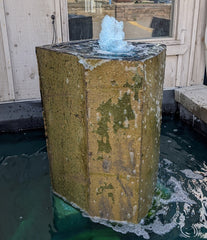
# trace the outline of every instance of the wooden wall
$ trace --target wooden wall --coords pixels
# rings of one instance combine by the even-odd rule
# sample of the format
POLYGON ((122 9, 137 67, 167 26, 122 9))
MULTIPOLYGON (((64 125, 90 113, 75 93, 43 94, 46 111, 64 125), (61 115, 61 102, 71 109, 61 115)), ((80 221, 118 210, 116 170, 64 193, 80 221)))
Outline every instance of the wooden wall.
MULTIPOLYGON (((205 61, 205 47, 204 43, 205 29, 207 13, 207 0, 179 0, 175 2, 174 25, 173 27, 174 31, 172 39, 167 39, 160 41, 167 45, 167 53, 166 66, 164 88, 170 88, 187 86, 199 84, 202 84, 204 79, 205 61)), ((160 42, 159 38, 157 41, 160 42)))
MULTIPOLYGON (((0 102, 15 101, 23 100, 40 99, 39 88, 39 82, 36 58, 35 53, 35 46, 43 45, 52 43, 53 33, 51 15, 55 13, 56 19, 56 33, 58 42, 67 41, 68 37, 67 4, 67 0, 32 0, 28 1, 24 0, 0 0, 0 102)), ((175 0, 174 25, 173 37, 164 39, 151 39, 148 41, 162 42, 167 45, 167 53, 165 79, 164 87, 167 88, 200 84, 203 82, 205 62, 205 49, 204 40, 207 10, 207 0, 175 0)))
MULTIPOLYGON (((55 23, 57 39, 57 42, 61 42, 64 39, 62 31, 66 32, 64 28, 67 22, 62 21, 61 8, 63 8, 66 1, 60 0, 43 0, 32 0, 28 1, 22 0, 0 0, 0 77, 0 102, 18 100, 40 99, 39 84, 39 79, 35 51, 35 47, 46 44, 51 44, 53 37, 53 29, 51 15, 56 15, 55 23)), ((67 11, 67 4, 65 8, 67 11)))

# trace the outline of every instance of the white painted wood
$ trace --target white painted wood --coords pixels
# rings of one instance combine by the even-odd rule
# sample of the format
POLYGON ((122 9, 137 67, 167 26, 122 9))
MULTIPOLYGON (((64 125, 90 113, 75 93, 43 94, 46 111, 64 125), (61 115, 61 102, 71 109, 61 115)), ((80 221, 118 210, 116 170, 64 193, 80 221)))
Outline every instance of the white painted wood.
POLYGON ((188 79, 190 82, 189 86, 190 85, 192 85, 203 84, 204 80, 205 62, 205 47, 204 43, 205 35, 205 30, 207 15, 206 17, 207 9, 207 1, 205 0, 201 0, 200 2, 200 6, 199 11, 197 29, 195 43, 195 47, 194 56, 191 58, 195 61, 193 61, 191 79, 189 75, 188 79))
POLYGON ((53 35, 53 28, 51 15, 55 14, 55 26, 57 42, 68 41, 68 23, 67 0, 32 0, 28 1, 24 0, 0 0, 0 24, 3 37, 3 43, 1 47, 1 70, 0 74, 1 78, 0 86, 4 86, 0 88, 0 101, 19 100, 38 99, 40 98, 38 70, 35 51, 34 47, 52 43, 53 35), (5 68, 5 63, 7 72, 6 75, 2 73, 5 68))
MULTIPOLYGON (((185 42, 185 34, 187 30, 186 27, 186 11, 184 9, 185 9, 186 1, 179 1, 179 10, 178 17, 177 32, 176 36, 181 42, 181 44, 184 44, 185 42), (183 13, 182 10, 184 10, 184 12, 183 13), (181 11, 182 13, 181 15, 181 11)), ((175 86, 180 86, 181 84, 181 75, 183 70, 182 67, 183 56, 179 55, 178 54, 177 68, 176 81, 175 86)))
MULTIPOLYGON (((177 41, 179 38, 181 46, 182 45, 185 44, 185 34, 187 30, 186 27, 186 16, 187 12, 186 11, 186 7, 187 1, 182 0, 177 2, 178 6, 177 20, 176 33, 176 37, 177 41)), ((180 86, 182 81, 181 78, 181 74, 183 70, 182 67, 183 57, 182 55, 178 55, 177 64, 176 74, 175 79, 175 86, 180 86)), ((165 81, 167 81, 166 78, 165 81)), ((188 45, 187 48, 189 47, 188 45)))
POLYGON ((173 39, 177 39, 177 26, 178 20, 179 6, 179 2, 180 1, 176 0, 174 2, 174 8, 172 12, 173 19, 172 28, 172 35, 171 42, 173 37, 173 39))
POLYGON ((0 101, 3 101, 14 100, 14 90, 13 79, 11 62, 9 44, 8 39, 6 22, 5 15, 4 3, 3 0, 0 0, 0 61, 1 65, 0 70, 0 81, 1 85, 0 92, 0 101))
MULTIPOLYGON (((178 39, 180 40, 180 44, 185 44, 185 34, 187 30, 186 27, 186 18, 187 13, 186 9, 187 1, 182 0, 178 2, 178 6, 177 21, 176 35, 176 39, 178 39)), ((182 81, 181 80, 181 74, 183 69, 182 68, 182 63, 183 57, 182 55, 178 55, 177 64, 177 68, 175 82, 175 86, 180 86, 182 81)), ((187 47, 189 47, 188 45, 187 47)))
POLYGON ((206 18, 206 22, 205 35, 205 61, 206 65, 205 63, 206 66, 206 70, 207 68, 207 16, 206 18))
MULTIPOLYGON (((146 42, 161 43, 166 45, 167 47, 167 55, 171 56, 176 55, 182 55, 186 53, 189 48, 190 47, 185 44, 181 44, 181 41, 179 40, 174 40, 170 39, 166 40, 162 39, 147 39, 146 42)), ((142 40, 129 40, 129 42, 143 42, 143 38, 142 40)))
POLYGON ((173 81, 169 75, 175 77, 174 86, 186 86, 191 85, 196 83, 197 84, 202 82, 204 67, 204 61, 203 57, 204 52, 202 44, 202 35, 204 34, 204 30, 203 25, 205 21, 207 13, 206 8, 203 6, 206 5, 207 0, 175 0, 174 22, 173 29, 173 34, 172 38, 154 39, 148 39, 145 41, 152 42, 158 42, 163 43, 167 45, 166 71, 166 75, 164 85, 167 86, 171 86, 173 81), (175 70, 175 74, 172 74, 171 64, 175 70), (174 56, 178 56, 175 58, 170 58, 174 56))
MULTIPOLYGON (((18 100, 24 100, 40 98, 39 89, 39 79, 38 75, 35 51, 35 46, 38 46, 52 43, 53 31, 51 15, 55 15, 55 23, 57 38, 57 42, 68 41, 69 37, 68 24, 68 17, 67 0, 32 0, 28 1, 24 0, 0 0, 0 33, 2 36, 0 43, 0 59, 1 63, 0 74, 0 101, 8 101, 13 99, 18 100)), ((204 44, 203 40, 204 34, 204 30, 207 12, 206 6, 207 0, 175 0, 175 5, 173 29, 173 36, 168 38, 147 39, 146 41, 163 43, 167 45, 166 71, 164 87, 184 86, 201 83, 203 78, 202 73, 204 66, 204 44)))
POLYGON ((192 81, 193 65, 195 61, 195 55, 196 41, 198 25, 198 21, 199 13, 201 2, 202 1, 198 0, 196 2, 195 0, 194 13, 193 24, 192 28, 191 41, 190 53, 189 60, 188 72, 187 85, 191 85, 192 84, 191 79, 192 81))
POLYGON ((181 76, 182 78, 182 74, 183 68, 182 70, 183 64, 182 66, 183 62, 183 57, 182 55, 178 55, 177 64, 177 68, 175 82, 175 87, 178 87, 182 85, 181 76))
POLYGON ((68 4, 67 0, 60 0, 60 7, 61 21, 62 37, 62 41, 65 42, 69 41, 69 34, 68 17, 68 4))
MULTIPOLYGON (((203 20, 206 16, 207 12, 204 7, 206 0, 181 0, 175 2, 177 8, 177 12, 175 10, 174 17, 177 13, 177 23, 174 26, 174 33, 173 38, 160 41, 164 44, 166 40, 167 50, 167 56, 173 56, 177 56, 177 65, 175 77, 175 86, 186 86, 191 85, 195 83, 201 83, 202 79, 204 61, 202 55, 203 48, 201 42, 201 36, 204 32, 203 28, 203 20), (195 63, 197 63, 197 67, 195 71, 195 63), (201 25, 199 21, 202 21, 201 25)), ((169 57, 167 57, 166 62, 166 76, 169 76, 168 72, 171 72, 170 66, 172 62, 169 57)), ((168 81, 172 78, 166 77, 165 80, 165 86, 171 86, 172 80, 168 81)), ((175 66, 175 64, 172 65, 175 66)))
POLYGON ((178 22, 178 26, 184 24, 182 22, 186 23, 179 30, 179 26, 178 28, 178 35, 181 39, 189 48, 189 49, 181 58, 179 55, 178 64, 179 62, 177 72, 178 72, 176 86, 187 86, 188 82, 189 60, 190 62, 190 49, 191 45, 192 33, 193 19, 194 15, 195 1, 193 0, 181 0, 180 3, 184 3, 184 5, 182 5, 183 9, 180 7, 179 11, 180 11, 178 22))
POLYGON ((55 16, 55 29, 56 39, 55 43, 59 43, 62 42, 63 37, 62 34, 62 28, 61 13, 61 5, 60 0, 54 0, 54 6, 55 10, 54 14, 55 16))
POLYGON ((53 34, 56 34, 56 43, 65 42, 69 41, 69 37, 68 20, 68 11, 67 0, 54 0, 54 6, 55 12, 54 10, 55 20, 55 33, 53 34))
POLYGON ((54 11, 54 3, 50 1, 33 0, 29 1, 15 0, 4 0, 5 7, 7 28, 9 39, 9 46, 11 58, 15 92, 15 100, 31 99, 35 99, 40 98, 39 87, 39 80, 36 57, 35 51, 35 47, 46 44, 51 44, 52 40, 52 31, 51 16, 54 11))
POLYGON ((165 73, 165 77, 164 88, 171 88, 175 86, 176 77, 177 65, 177 56, 167 56, 166 62, 165 73))
POLYGON ((9 88, 7 72, 6 62, 5 58, 4 49, 3 40, 2 36, 1 25, 0 26, 0 101, 6 101, 10 100, 9 88))
POLYGON ((166 52, 167 56, 185 55, 184 54, 188 51, 189 47, 185 44, 181 44, 179 45, 173 45, 167 46, 167 54, 166 52))
POLYGON ((177 1, 178 6, 177 9, 177 22, 176 29, 175 38, 180 40, 180 44, 184 44, 185 42, 185 32, 187 31, 186 27, 187 15, 187 11, 188 7, 187 6, 188 0, 179 0, 181 1, 177 1))

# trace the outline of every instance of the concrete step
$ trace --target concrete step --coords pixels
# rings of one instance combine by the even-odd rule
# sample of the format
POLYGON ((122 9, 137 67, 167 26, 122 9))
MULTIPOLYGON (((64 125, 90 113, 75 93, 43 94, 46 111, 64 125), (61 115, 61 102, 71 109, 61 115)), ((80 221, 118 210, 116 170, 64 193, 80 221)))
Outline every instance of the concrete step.
POLYGON ((203 85, 197 85, 193 86, 180 88, 175 90, 175 100, 186 109, 196 117, 200 119, 202 121, 207 124, 207 86, 203 85))

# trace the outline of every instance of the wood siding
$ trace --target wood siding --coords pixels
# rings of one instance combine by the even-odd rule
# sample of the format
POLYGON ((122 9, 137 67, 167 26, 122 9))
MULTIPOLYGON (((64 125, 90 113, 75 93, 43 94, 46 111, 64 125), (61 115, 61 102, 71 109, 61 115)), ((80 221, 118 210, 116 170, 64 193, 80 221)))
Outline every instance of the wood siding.
MULTIPOLYGON (((19 100, 40 99, 39 86, 39 79, 37 67, 37 63, 35 53, 35 47, 52 43, 53 33, 51 15, 55 13, 56 19, 56 25, 57 42, 68 41, 68 23, 67 19, 68 15, 67 4, 67 0, 56 0, 50 1, 32 0, 28 1, 18 0, 0 0, 0 58, 1 62, 0 71, 0 102, 19 100)), ((166 68, 164 86, 166 88, 194 85, 203 83, 205 64, 205 47, 204 42, 207 8, 207 0, 175 0, 174 22, 172 38, 158 39, 152 39, 146 40, 152 42, 161 42, 167 44, 167 49, 166 68)))

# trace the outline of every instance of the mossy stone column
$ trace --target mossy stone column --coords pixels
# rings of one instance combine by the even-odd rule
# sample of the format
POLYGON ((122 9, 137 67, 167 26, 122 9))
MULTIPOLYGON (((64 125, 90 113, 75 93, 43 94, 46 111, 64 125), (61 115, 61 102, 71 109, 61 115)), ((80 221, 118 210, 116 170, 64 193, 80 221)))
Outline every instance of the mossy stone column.
POLYGON ((44 117, 47 140, 48 153, 50 164, 53 190, 69 202, 74 203, 90 215, 111 220, 137 223, 146 215, 151 205, 158 170, 161 111, 165 58, 165 49, 164 45, 144 44, 134 44, 138 49, 133 56, 120 56, 114 55, 106 56, 97 52, 93 53, 92 49, 98 45, 96 41, 80 42, 40 47, 36 49, 39 67, 40 83, 44 112, 44 117))

